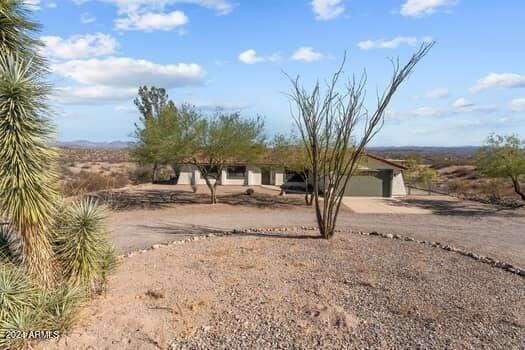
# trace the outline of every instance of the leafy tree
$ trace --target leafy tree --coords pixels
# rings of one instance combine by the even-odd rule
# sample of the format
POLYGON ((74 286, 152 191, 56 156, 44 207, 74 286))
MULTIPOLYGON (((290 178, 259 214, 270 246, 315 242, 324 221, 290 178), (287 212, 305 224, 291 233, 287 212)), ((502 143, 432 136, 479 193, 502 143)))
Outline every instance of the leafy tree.
POLYGON ((49 110, 47 105, 48 87, 43 80, 47 71, 45 61, 38 53, 40 43, 32 37, 40 26, 28 19, 28 12, 23 1, 8 0, 0 2, 0 215, 8 219, 13 230, 20 239, 20 252, 22 264, 28 272, 43 284, 48 286, 53 278, 53 255, 50 239, 50 229, 53 224, 57 194, 56 189, 57 178, 53 166, 57 154, 54 148, 50 146, 52 142, 53 128, 48 118, 49 110))
POLYGON ((287 136, 283 134, 277 134, 272 141, 270 159, 271 163, 281 166, 283 169, 293 171, 299 174, 304 179, 305 191, 305 202, 308 206, 313 204, 313 192, 311 188, 310 166, 307 153, 302 140, 295 135, 287 136))
POLYGON ((436 182, 438 179, 438 174, 436 170, 429 167, 423 167, 419 172, 417 176, 416 181, 422 183, 427 186, 428 190, 428 193, 431 194, 432 186, 432 184, 436 182))
POLYGON ((132 155, 140 165, 152 165, 152 182, 155 182, 159 166, 167 163, 166 156, 166 148, 163 142, 165 138, 163 136, 168 132, 166 129, 167 124, 172 125, 176 116, 177 111, 173 102, 169 100, 165 89, 161 88, 143 86, 139 88, 137 97, 134 102, 141 115, 139 123, 135 125, 135 131, 134 135, 136 142, 132 150, 132 155))
POLYGON ((334 235, 337 218, 345 188, 356 170, 365 148, 381 129, 384 123, 385 111, 398 88, 410 74, 418 63, 431 49, 434 43, 426 43, 416 52, 405 66, 401 67, 398 62, 394 62, 394 71, 388 86, 383 95, 378 96, 375 111, 370 114, 364 106, 366 73, 359 79, 349 79, 344 92, 336 92, 342 73, 342 66, 327 84, 326 92, 322 92, 319 82, 310 93, 300 85, 299 78, 291 78, 292 86, 291 100, 296 107, 294 118, 306 149, 312 172, 317 223, 322 236, 328 239, 334 235), (364 131, 358 136, 356 128, 364 131), (321 201, 319 194, 324 197, 321 201))
POLYGON ((222 172, 232 160, 248 162, 255 161, 264 149, 264 123, 260 118, 252 119, 244 119, 237 113, 232 114, 223 114, 217 115, 209 119, 200 118, 195 122, 197 125, 195 129, 198 135, 190 151, 189 155, 188 162, 193 165, 199 170, 207 185, 210 191, 212 205, 217 203, 216 188, 219 183, 222 172))
POLYGON ((511 180, 515 193, 525 202, 525 193, 520 186, 525 176, 525 142, 515 135, 505 136, 492 134, 488 138, 484 146, 477 154, 477 160, 478 166, 482 174, 489 177, 496 178, 507 178, 511 180))

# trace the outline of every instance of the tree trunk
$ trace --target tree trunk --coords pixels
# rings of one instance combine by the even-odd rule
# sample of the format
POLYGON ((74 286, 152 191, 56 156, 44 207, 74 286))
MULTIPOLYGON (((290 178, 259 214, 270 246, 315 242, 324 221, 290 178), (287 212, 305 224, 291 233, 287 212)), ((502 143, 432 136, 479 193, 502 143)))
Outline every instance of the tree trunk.
POLYGON ((210 191, 210 200, 211 198, 210 204, 215 205, 213 204, 217 204, 216 188, 218 181, 218 179, 216 179, 214 184, 211 183, 208 177, 208 175, 203 175, 203 176, 208 187, 210 191))
POLYGON ((512 177, 512 181, 515 193, 519 195, 524 202, 525 200, 525 193, 523 192, 522 192, 520 184, 518 177, 512 177))
POLYGON ((21 259, 22 265, 29 275, 31 275, 38 284, 44 288, 51 287, 55 281, 55 267, 54 255, 50 240, 47 234, 40 228, 33 226, 32 226, 20 231, 20 241, 21 259))
POLYGON ((311 206, 313 205, 313 195, 314 194, 310 193, 308 185, 308 178, 305 178, 305 184, 304 182, 305 188, 305 195, 304 200, 305 198, 305 204, 311 206))
POLYGON ((156 176, 158 168, 158 164, 156 163, 153 164, 152 175, 152 179, 151 177, 152 183, 154 183, 156 182, 156 176))

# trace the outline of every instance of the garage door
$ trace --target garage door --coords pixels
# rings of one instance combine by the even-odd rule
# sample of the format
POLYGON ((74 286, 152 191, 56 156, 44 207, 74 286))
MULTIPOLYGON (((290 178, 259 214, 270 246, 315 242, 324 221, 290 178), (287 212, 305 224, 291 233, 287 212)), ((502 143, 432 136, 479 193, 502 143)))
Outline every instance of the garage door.
POLYGON ((384 171, 378 171, 362 173, 362 172, 352 177, 346 187, 344 192, 344 196, 360 196, 383 197, 391 197, 392 170, 386 170, 384 171))

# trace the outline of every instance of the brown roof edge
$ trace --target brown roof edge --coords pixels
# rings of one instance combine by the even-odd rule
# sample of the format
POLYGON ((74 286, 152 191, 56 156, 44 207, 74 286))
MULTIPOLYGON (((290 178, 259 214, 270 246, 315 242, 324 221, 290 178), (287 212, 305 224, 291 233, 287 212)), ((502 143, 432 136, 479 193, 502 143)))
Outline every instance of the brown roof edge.
POLYGON ((365 152, 364 154, 368 157, 381 162, 385 163, 403 170, 405 170, 408 168, 405 166, 400 164, 389 160, 382 157, 365 152))

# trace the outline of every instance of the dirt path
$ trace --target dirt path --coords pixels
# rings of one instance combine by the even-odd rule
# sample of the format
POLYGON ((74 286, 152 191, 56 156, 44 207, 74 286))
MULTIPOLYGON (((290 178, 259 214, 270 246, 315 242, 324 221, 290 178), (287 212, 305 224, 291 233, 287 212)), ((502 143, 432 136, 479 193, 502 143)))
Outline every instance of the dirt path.
MULTIPOLYGON (((342 211, 339 220, 339 228, 357 231, 377 231, 412 236, 416 238, 441 242, 454 245, 525 267, 525 211, 506 211, 496 212, 494 209, 457 203, 422 201, 418 199, 406 199, 414 201, 411 205, 433 210, 431 214, 422 215, 414 214, 357 214, 346 210, 342 211)), ((114 239, 119 248, 125 252, 150 246, 156 243, 167 242, 210 232, 217 228, 224 229, 288 226, 315 225, 313 208, 303 207, 288 207, 273 209, 220 204, 212 207, 206 204, 192 204, 151 210, 135 210, 114 212, 110 215, 109 222, 114 239)))

